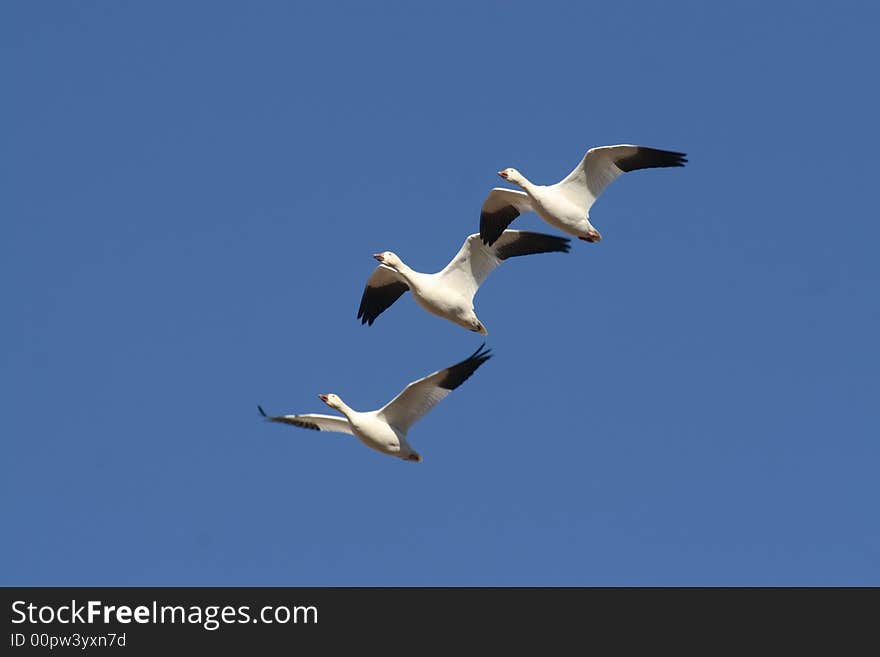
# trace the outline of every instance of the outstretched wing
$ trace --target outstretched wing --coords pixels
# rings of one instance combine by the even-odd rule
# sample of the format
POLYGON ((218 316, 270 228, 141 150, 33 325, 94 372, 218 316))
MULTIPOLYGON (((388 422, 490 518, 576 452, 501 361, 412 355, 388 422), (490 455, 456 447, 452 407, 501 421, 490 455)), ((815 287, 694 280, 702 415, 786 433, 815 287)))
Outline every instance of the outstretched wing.
POLYGON ((568 252, 570 245, 570 239, 535 232, 511 230, 505 230, 491 246, 487 246, 476 233, 467 237, 458 253, 438 275, 449 285, 467 293, 472 299, 477 290, 493 270, 505 260, 512 257, 551 252, 568 252))
POLYGON ((485 244, 492 245, 515 218, 521 214, 532 210, 531 202, 527 194, 521 191, 502 188, 493 188, 489 193, 481 209, 480 224, 480 237, 485 244))
POLYGON ((292 415, 270 416, 266 414, 262 407, 258 405, 258 409, 261 415, 269 421, 294 425, 301 428, 320 431, 353 434, 350 424, 345 418, 321 414, 310 414, 292 415))
POLYGON ((411 383, 399 394, 379 411, 379 416, 405 434, 410 427, 450 393, 465 381, 487 360, 491 357, 490 350, 482 346, 465 360, 411 383))
POLYGON ((404 293, 410 289, 397 272, 384 265, 379 265, 368 280, 363 293, 357 317, 364 324, 372 325, 376 318, 389 307, 404 293))
POLYGON ((598 147, 588 150, 580 163, 561 181, 553 186, 569 200, 577 205, 586 212, 606 187, 623 173, 640 169, 664 167, 683 167, 687 161, 685 153, 663 150, 643 146, 623 144, 619 145, 598 147))

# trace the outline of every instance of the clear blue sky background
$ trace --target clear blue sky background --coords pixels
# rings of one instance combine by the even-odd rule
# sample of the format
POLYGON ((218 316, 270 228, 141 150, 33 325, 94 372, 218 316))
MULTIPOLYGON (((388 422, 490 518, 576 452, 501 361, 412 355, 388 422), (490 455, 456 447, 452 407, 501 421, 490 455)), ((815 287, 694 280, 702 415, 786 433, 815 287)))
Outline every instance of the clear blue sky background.
MULTIPOLYGON (((511 3, 425 3, 5 2, 0 7, 0 64, 2 68, 0 404, 3 584, 184 585, 880 585, 880 499, 878 181, 877 10, 866 3, 511 3), (605 241, 573 244, 572 254, 516 259, 494 273, 476 299, 496 357, 417 425, 410 436, 425 463, 413 464, 375 454, 350 438, 263 423, 255 404, 274 412, 323 412, 316 393, 335 391, 357 409, 375 409, 410 381, 468 355, 481 339, 402 300, 368 329, 354 319, 375 251, 393 249, 418 270, 439 270, 478 224, 479 208, 500 167, 516 166, 536 182, 555 182, 591 147, 625 141, 688 152, 687 168, 629 173, 607 190, 591 214, 605 241)), ((532 214, 515 222, 520 229, 552 230, 532 214)))

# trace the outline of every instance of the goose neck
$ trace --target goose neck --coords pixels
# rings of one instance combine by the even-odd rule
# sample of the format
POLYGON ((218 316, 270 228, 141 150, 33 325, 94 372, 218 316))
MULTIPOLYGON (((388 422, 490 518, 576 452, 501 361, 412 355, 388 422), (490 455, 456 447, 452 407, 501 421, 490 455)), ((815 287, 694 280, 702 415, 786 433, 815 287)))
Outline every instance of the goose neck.
POLYGON ((395 269, 403 278, 410 287, 412 287, 415 281, 418 276, 418 272, 416 272, 405 264, 402 261, 395 269))
POLYGON ((336 407, 339 412, 340 412, 351 422, 352 418, 357 412, 346 404, 341 399, 336 407))

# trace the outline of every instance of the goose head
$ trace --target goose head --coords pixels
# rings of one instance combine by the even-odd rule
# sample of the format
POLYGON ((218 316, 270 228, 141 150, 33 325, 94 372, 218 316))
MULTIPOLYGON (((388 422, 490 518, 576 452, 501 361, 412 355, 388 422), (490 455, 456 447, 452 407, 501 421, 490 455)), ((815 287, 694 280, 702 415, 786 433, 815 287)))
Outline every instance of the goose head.
POLYGON ((506 168, 498 172, 498 175, 507 181, 522 187, 526 179, 516 168, 506 168))
POLYGON ((398 270, 403 264, 402 260, 393 252, 389 251, 385 251, 372 255, 376 260, 386 266, 395 270, 398 270))
POLYGON ((318 397, 324 403, 331 408, 338 410, 342 407, 343 403, 341 399, 338 395, 331 393, 327 394, 319 394, 318 397))

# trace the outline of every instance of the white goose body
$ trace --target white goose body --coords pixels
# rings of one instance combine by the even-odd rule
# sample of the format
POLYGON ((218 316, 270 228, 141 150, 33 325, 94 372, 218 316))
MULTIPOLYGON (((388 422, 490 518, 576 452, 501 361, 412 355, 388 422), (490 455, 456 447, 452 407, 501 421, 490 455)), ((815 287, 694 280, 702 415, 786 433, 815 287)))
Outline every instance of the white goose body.
POLYGON ((586 153, 579 164, 561 181, 550 186, 536 185, 513 167, 497 172, 502 178, 520 187, 523 191, 500 188, 492 189, 483 204, 480 219, 480 237, 485 244, 493 245, 510 223, 522 213, 534 211, 546 222, 564 232, 585 241, 598 242, 603 238, 590 221, 589 210, 605 188, 623 173, 640 169, 683 166, 687 161, 684 153, 626 144, 593 148, 586 153))
POLYGON ((471 376, 491 355, 483 346, 463 361, 410 383, 393 399, 378 410, 362 412, 354 410, 334 394, 323 394, 318 397, 330 407, 342 413, 343 417, 320 414, 304 414, 268 416, 259 405, 259 413, 269 421, 283 423, 314 430, 341 433, 353 435, 368 447, 381 453, 410 461, 421 462, 422 458, 410 445, 407 438, 410 428, 439 402, 471 376))
POLYGON ((465 291, 446 283, 441 275, 442 272, 432 273, 426 273, 416 272, 401 262, 401 266, 393 270, 398 272, 407 284, 417 304, 430 313, 453 322, 469 330, 474 330, 475 326, 480 323, 474 311, 473 299, 468 297, 465 291))
POLYGON ((380 417, 380 411, 357 412, 346 406, 339 409, 345 416, 351 426, 352 434, 368 447, 385 454, 407 458, 415 453, 406 440, 406 434, 397 430, 382 417, 380 417))
POLYGON ((423 287, 413 291, 414 298, 419 305, 428 312, 452 322, 469 330, 475 330, 486 335, 486 331, 475 312, 473 301, 457 290, 446 285, 439 278, 438 274, 431 274, 429 279, 423 287))
POLYGON ((357 317, 369 325, 407 290, 411 291, 417 303, 428 312, 465 328, 485 335, 487 331, 476 315, 474 307, 474 297, 479 287, 493 270, 507 258, 540 253, 567 252, 569 248, 569 239, 525 231, 506 230, 491 247, 483 244, 478 234, 469 235, 457 254, 442 271, 430 274, 417 272, 408 266, 393 252, 387 251, 373 256, 381 263, 369 278, 363 294, 357 317))
POLYGON ((586 238, 590 233, 591 226, 583 209, 575 203, 571 201, 563 194, 558 193, 554 186, 534 185, 527 181, 523 189, 528 195, 533 209, 543 220, 561 231, 579 238, 586 238))

